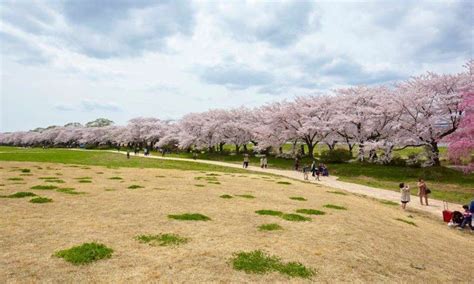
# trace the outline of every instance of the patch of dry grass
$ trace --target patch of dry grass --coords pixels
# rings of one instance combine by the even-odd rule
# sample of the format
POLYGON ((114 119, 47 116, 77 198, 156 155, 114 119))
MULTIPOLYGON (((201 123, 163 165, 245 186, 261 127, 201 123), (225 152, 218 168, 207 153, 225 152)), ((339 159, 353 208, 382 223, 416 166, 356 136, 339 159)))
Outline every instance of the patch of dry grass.
MULTIPOLYGON (((53 282, 58 283, 89 282, 197 282, 241 283, 246 282, 284 283, 293 281, 336 282, 406 282, 467 283, 472 280, 473 259, 467 257, 461 260, 459 250, 453 250, 453 243, 465 251, 474 251, 472 235, 450 229, 441 221, 416 212, 409 211, 414 218, 407 218, 407 214, 397 206, 389 206, 350 194, 343 197, 325 192, 330 188, 316 188, 311 184, 296 182, 288 186, 277 186, 253 175, 238 178, 226 175, 217 177, 225 186, 213 186, 211 190, 196 190, 194 176, 207 174, 169 170, 121 168, 120 176, 129 181, 136 179, 145 189, 105 191, 106 188, 117 188, 118 181, 108 179, 117 170, 91 166, 90 170, 58 164, 3 162, 1 172, 5 177, 13 167, 34 169, 32 178, 25 178, 26 185, 4 185, 1 195, 9 195, 19 191, 25 191, 36 184, 39 176, 53 176, 59 169, 63 174, 62 179, 74 186, 77 191, 88 193, 80 198, 52 190, 40 193, 55 202, 35 206, 23 199, 0 198, 0 238, 2 257, 0 261, 0 282, 53 282), (239 270, 234 270, 230 261, 236 252, 251 252, 264 249, 271 256, 278 256, 283 263, 295 262, 318 271, 310 280, 293 278, 281 273, 249 274, 239 270), (109 259, 96 262, 86 267, 77 267, 51 255, 59 250, 94 241, 106 244, 117 252, 109 259), (182 236, 189 236, 193 239, 187 246, 170 249, 161 247, 151 248, 139 244, 133 237, 145 232, 154 232, 158 229, 162 232, 172 232, 182 236), (272 216, 258 215, 254 212, 268 208, 281 214, 296 212, 302 205, 306 208, 322 209, 326 203, 349 208, 345 210, 323 209, 327 215, 311 217, 313 222, 289 222, 272 216), (213 219, 208 222, 181 222, 169 219, 167 215, 186 212, 200 212, 213 219), (261 224, 279 221, 285 229, 274 233, 266 233, 257 229, 261 224), (259 197, 250 202, 245 200, 220 200, 219 195, 241 195, 250 193, 259 197), (95 182, 82 185, 73 179, 78 176, 91 176, 95 182), (302 203, 289 200, 288 196, 304 196, 308 201, 302 203), (395 219, 417 222, 416 227, 395 219), (152 190, 158 186, 167 190, 152 190), (100 170, 104 175, 93 175, 100 170)), ((297 265, 288 271, 301 269, 297 265)))

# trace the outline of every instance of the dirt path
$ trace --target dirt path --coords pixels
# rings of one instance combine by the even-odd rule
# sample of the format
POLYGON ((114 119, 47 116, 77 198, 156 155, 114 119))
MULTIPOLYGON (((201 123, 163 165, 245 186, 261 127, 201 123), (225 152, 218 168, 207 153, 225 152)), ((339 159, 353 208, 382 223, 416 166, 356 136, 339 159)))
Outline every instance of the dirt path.
MULTIPOLYGON (((353 193, 365 195, 376 199, 389 200, 395 202, 400 203, 400 195, 398 192, 352 183, 340 181, 336 176, 331 176, 329 177, 321 177, 321 181, 316 181, 310 177, 310 182, 313 183, 347 191, 353 193)), ((411 201, 408 205, 408 208, 412 208, 433 214, 442 219, 443 203, 441 200, 429 199, 430 206, 422 206, 420 205, 418 196, 412 195, 411 197, 411 201)), ((182 161, 202 163, 242 169, 242 165, 218 161, 204 160, 196 160, 184 158, 165 157, 155 156, 145 156, 140 153, 139 157, 158 159, 182 161)), ((269 173, 298 180, 304 180, 303 175, 301 172, 277 169, 261 169, 260 167, 250 166, 247 169, 252 171, 269 173)), ((458 204, 449 203, 449 210, 455 210, 462 211, 462 206, 458 204)), ((416 192, 417 188, 412 188, 412 192, 416 192)), ((127 154, 124 152, 118 152, 122 154, 127 154)), ((112 152, 117 153, 117 151, 109 151, 112 152)))

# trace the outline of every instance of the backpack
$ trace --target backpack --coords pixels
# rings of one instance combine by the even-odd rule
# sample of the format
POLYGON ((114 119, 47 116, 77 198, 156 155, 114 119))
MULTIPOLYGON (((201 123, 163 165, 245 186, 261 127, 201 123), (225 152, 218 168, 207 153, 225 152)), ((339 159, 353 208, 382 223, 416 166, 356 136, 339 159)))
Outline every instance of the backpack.
POLYGON ((462 213, 458 211, 454 211, 452 217, 452 219, 453 223, 460 224, 462 223, 463 219, 463 215, 462 213))

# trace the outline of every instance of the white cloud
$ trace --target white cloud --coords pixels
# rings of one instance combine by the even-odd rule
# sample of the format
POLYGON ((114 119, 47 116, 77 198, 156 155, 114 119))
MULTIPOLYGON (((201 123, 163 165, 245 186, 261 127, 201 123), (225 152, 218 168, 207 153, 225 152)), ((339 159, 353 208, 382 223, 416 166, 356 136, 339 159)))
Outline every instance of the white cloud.
POLYGON ((39 2, 0 1, 1 97, 1 131, 19 130, 74 121, 87 122, 99 116, 107 116, 120 124, 135 116, 154 116, 164 118, 177 118, 188 112, 202 111, 211 108, 260 105, 270 100, 278 100, 353 84, 376 84, 404 78, 430 70, 437 72, 458 72, 472 55, 473 37, 473 3, 466 1, 329 2, 275 1, 271 2, 245 1, 210 2, 166 1, 159 2, 146 0, 110 2, 87 0, 83 1, 39 2))

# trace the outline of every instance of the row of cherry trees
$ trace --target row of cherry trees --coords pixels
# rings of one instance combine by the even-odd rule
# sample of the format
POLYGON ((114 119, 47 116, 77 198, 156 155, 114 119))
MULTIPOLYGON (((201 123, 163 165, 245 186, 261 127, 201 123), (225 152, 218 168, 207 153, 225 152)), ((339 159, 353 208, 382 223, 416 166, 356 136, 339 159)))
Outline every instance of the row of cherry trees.
POLYGON ((392 86, 360 86, 336 90, 330 93, 312 96, 298 97, 294 100, 270 103, 256 108, 247 108, 243 107, 227 110, 220 109, 188 114, 178 121, 165 121, 155 118, 133 118, 126 126, 118 126, 101 121, 83 126, 76 123, 24 132, 0 133, 0 144, 13 145, 34 146, 38 145, 75 146, 82 144, 96 146, 100 145, 162 148, 172 146, 176 146, 182 149, 206 149, 210 151, 222 151, 225 144, 233 144, 236 152, 246 150, 247 143, 253 143, 257 151, 267 151, 271 148, 280 150, 284 143, 305 143, 311 158, 316 144, 325 143, 331 150, 338 145, 346 145, 351 152, 355 145, 358 150, 357 157, 362 162, 374 149, 383 150, 382 162, 390 162, 394 149, 413 146, 426 148, 430 161, 435 165, 439 165, 439 143, 450 138, 459 159, 461 154, 466 154, 464 146, 473 142, 472 119, 474 61, 469 61, 464 72, 456 74, 443 74, 427 73, 396 84, 392 86), (462 128, 460 134, 455 131, 462 128))

